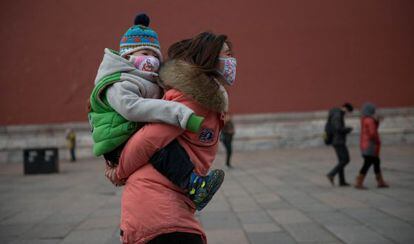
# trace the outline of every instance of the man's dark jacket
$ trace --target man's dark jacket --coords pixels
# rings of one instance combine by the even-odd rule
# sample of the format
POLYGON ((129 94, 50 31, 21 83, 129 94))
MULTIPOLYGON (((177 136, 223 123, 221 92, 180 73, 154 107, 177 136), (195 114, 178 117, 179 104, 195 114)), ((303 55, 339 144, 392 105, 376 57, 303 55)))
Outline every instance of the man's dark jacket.
POLYGON ((335 146, 345 145, 346 143, 346 137, 352 130, 353 129, 349 127, 345 127, 344 118, 345 112, 343 111, 339 108, 334 108, 330 110, 329 115, 330 118, 333 131, 333 138, 332 145, 335 146))

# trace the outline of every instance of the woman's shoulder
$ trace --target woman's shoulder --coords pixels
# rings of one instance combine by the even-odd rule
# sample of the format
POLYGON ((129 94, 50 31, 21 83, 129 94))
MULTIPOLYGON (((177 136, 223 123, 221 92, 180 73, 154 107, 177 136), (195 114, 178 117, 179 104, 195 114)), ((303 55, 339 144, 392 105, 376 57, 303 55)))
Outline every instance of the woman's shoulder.
POLYGON ((375 119, 369 116, 366 116, 362 117, 361 121, 364 123, 374 123, 375 121, 375 119))
POLYGON ((368 116, 366 116, 362 118, 362 126, 369 127, 371 128, 377 126, 378 124, 377 120, 372 117, 368 116))

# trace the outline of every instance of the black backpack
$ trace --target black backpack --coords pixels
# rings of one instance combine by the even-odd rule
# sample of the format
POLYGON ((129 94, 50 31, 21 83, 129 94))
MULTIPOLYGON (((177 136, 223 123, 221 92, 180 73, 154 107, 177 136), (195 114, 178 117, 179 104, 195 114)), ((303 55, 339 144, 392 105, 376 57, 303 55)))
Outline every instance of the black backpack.
POLYGON ((330 110, 328 117, 325 125, 323 139, 325 144, 327 145, 331 145, 333 141, 333 127, 331 121, 332 114, 330 110))

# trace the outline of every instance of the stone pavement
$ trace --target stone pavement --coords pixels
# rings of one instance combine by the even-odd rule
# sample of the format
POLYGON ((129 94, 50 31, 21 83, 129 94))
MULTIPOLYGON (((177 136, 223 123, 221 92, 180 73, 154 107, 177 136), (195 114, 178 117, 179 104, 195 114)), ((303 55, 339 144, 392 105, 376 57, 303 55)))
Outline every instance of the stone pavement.
MULTIPOLYGON (((382 150, 384 178, 392 185, 390 189, 376 189, 372 170, 370 171, 366 183, 370 190, 361 191, 350 188, 331 187, 324 175, 334 166, 335 156, 332 148, 292 149, 252 152, 236 152, 233 159, 234 169, 227 170, 224 185, 210 204, 196 216, 205 228, 210 244, 226 243, 248 244, 289 243, 403 243, 410 244, 414 243, 414 145, 386 147, 382 150)), ((31 243, 49 244, 86 243, 118 243, 118 226, 120 211, 120 198, 122 189, 113 187, 103 178, 103 162, 97 160, 86 160, 75 163, 60 162, 60 174, 23 176, 21 164, 1 164, 0 177, 0 243, 31 243)), ((351 163, 346 169, 348 180, 352 182, 362 162, 356 147, 351 149, 351 163)), ((215 167, 222 168, 224 155, 219 153, 215 167)))

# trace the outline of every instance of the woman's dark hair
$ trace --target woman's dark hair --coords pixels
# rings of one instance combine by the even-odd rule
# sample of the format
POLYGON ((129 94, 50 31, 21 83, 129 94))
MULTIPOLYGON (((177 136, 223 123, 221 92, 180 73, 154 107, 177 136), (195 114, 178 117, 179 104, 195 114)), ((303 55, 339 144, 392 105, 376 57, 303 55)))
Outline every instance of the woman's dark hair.
POLYGON ((190 39, 186 39, 172 44, 168 50, 168 55, 169 59, 177 59, 182 60, 195 66, 204 72, 208 75, 217 77, 219 75, 216 70, 218 63, 218 58, 224 44, 225 42, 229 47, 231 51, 231 43, 226 39, 228 39, 226 35, 216 35, 210 32, 203 32, 194 37, 190 39))

